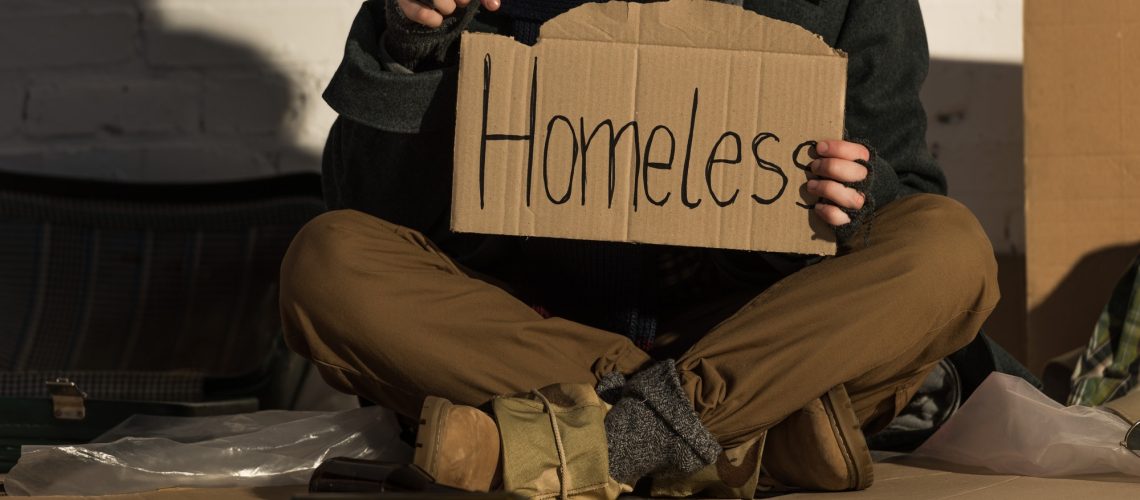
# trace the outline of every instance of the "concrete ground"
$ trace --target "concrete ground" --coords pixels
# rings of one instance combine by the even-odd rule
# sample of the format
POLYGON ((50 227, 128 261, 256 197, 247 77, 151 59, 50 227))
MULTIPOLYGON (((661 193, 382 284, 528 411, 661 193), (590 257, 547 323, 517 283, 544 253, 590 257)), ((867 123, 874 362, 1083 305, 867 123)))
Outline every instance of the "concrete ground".
MULTIPOLYGON (((795 493, 778 495, 781 500, 843 500, 847 499, 870 500, 921 499, 990 500, 1032 500, 1073 499, 1088 497, 1103 500, 1140 498, 1140 478, 1120 475, 1052 479, 1011 476, 926 461, 903 455, 884 459, 876 465, 874 486, 866 491, 838 493, 795 493)), ((149 493, 100 497, 66 497, 71 498, 99 498, 103 500, 289 500, 306 492, 305 486, 290 487, 217 489, 172 489, 149 493)))

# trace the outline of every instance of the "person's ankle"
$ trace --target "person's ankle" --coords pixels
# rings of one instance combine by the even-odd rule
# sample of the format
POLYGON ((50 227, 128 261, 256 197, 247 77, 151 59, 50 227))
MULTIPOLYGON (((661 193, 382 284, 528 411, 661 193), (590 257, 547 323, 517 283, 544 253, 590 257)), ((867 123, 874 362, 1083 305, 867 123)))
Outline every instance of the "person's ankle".
POLYGON ((622 390, 622 396, 606 416, 606 431, 608 444, 611 476, 616 480, 625 484, 631 484, 648 475, 685 475, 693 473, 714 462, 722 450, 715 439, 703 425, 684 392, 672 359, 650 366, 627 381, 622 390))

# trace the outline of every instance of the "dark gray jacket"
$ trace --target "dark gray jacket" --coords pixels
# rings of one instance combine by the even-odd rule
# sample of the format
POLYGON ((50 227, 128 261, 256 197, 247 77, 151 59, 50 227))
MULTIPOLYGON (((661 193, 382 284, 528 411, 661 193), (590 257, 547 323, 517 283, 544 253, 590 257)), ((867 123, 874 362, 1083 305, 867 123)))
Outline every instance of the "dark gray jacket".
MULTIPOLYGON (((353 208, 423 232, 460 260, 486 241, 484 237, 449 233, 452 152, 457 74, 455 66, 409 74, 386 71, 379 44, 386 24, 383 0, 366 1, 349 34, 344 60, 323 97, 340 115, 330 133, 324 155, 325 196, 330 209, 353 208)), ((945 179, 928 150, 925 141, 926 117, 918 95, 927 71, 929 57, 923 21, 917 0, 744 0, 744 7, 767 16, 797 24, 822 36, 827 43, 849 54, 846 125, 847 139, 867 144, 873 151, 871 183, 863 187, 874 203, 869 206, 881 208, 900 196, 921 192, 946 193, 945 179)), ((482 12, 470 23, 470 30, 504 32, 509 24, 498 14, 482 12)), ((872 214, 858 214, 861 221, 872 214)))

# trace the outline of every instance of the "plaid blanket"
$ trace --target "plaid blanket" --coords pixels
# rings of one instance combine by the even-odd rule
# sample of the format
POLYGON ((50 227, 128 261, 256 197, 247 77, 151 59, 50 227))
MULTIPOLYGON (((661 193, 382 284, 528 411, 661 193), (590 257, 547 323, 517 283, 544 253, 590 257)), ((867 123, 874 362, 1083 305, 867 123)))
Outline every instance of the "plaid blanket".
POLYGON ((1140 384, 1140 307, 1140 257, 1136 258, 1116 286, 1108 303, 1100 315, 1087 348, 1079 361, 1073 376, 1069 403, 1090 406, 1100 405, 1128 393, 1140 384))

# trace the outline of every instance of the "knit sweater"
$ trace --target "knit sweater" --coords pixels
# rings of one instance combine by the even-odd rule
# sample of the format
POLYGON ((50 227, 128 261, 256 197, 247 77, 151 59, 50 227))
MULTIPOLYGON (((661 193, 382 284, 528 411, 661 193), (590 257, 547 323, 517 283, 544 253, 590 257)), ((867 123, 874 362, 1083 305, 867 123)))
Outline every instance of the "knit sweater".
MULTIPOLYGON (((326 199, 330 208, 354 208, 423 232, 456 259, 470 267, 506 278, 554 313, 643 340, 652 337, 656 315, 664 299, 659 262, 681 259, 700 263, 733 261, 764 268, 768 259, 733 252, 605 243, 573 242, 454 234, 449 231, 452 137, 454 130, 457 34, 463 29, 511 34, 531 44, 540 24, 551 16, 579 4, 583 0, 506 0, 498 13, 468 11, 449 18, 442 29, 432 31, 409 22, 382 0, 372 0, 364 4, 350 33, 345 57, 324 97, 340 115, 329 136, 324 159, 326 199), (521 276, 502 270, 519 266, 521 276)), ((849 54, 846 127, 848 137, 872 148, 871 181, 855 186, 868 193, 868 209, 854 214, 856 222, 839 230, 843 237, 898 196, 922 192, 945 193, 945 180, 925 145, 925 114, 917 96, 929 62, 924 29, 916 0, 881 2, 866 0, 744 0, 743 7, 767 16, 801 25, 849 54)), ((720 273, 736 274, 740 266, 716 266, 720 273)))

